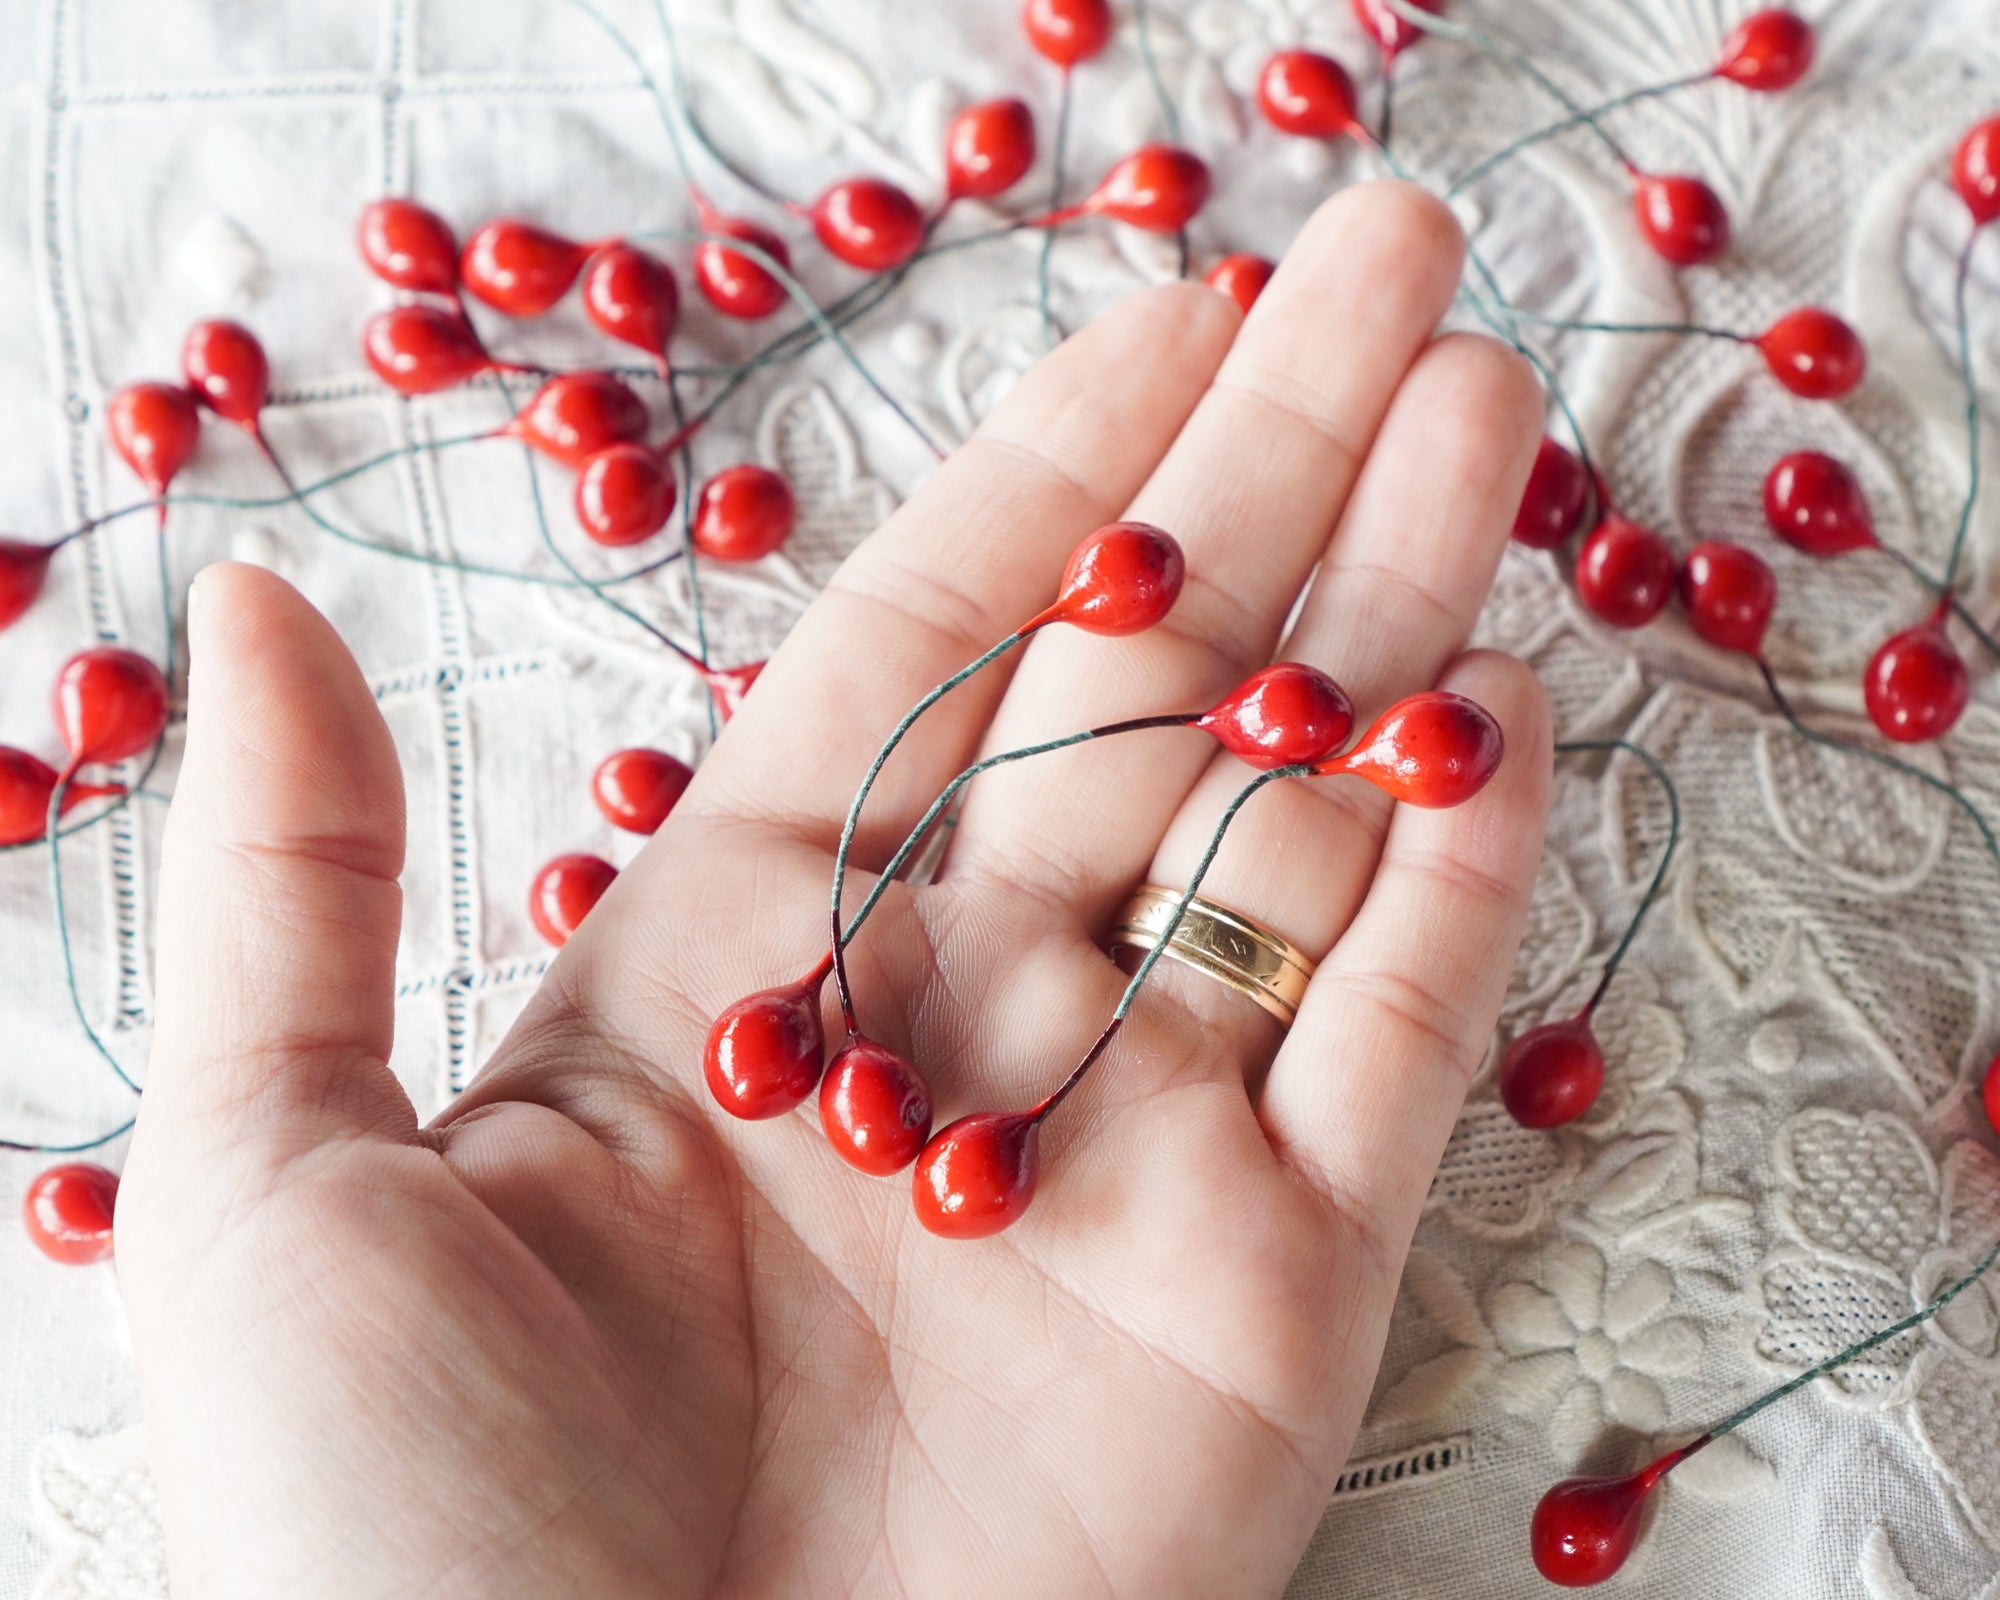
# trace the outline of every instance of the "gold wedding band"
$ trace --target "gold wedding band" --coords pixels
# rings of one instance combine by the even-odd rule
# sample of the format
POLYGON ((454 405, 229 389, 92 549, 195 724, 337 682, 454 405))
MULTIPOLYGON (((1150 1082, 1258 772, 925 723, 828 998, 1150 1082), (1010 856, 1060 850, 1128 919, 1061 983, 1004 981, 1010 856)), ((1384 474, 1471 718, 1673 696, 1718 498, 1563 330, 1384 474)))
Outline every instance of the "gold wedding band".
MULTIPOLYGON (((1164 956, 1205 974, 1246 996, 1287 1026, 1293 1021, 1315 967, 1296 947, 1251 919, 1198 896, 1191 900, 1166 945, 1164 956)), ((1148 883, 1133 895, 1120 912, 1109 937, 1110 949, 1123 947, 1148 952, 1158 947, 1179 905, 1183 891, 1148 883)))

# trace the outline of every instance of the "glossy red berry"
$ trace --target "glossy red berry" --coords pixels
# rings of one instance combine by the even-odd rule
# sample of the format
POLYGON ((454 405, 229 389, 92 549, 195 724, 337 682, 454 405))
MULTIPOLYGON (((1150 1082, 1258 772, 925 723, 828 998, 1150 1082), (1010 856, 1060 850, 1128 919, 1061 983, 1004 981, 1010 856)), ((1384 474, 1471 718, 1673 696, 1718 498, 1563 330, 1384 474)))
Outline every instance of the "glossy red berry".
POLYGON ((600 763, 592 777, 592 794, 601 812, 612 824, 628 832, 649 835, 659 830, 693 778, 692 768, 670 754, 650 748, 632 747, 613 752, 600 763))
POLYGON ((559 375, 545 382, 501 431, 571 467, 580 469, 589 459, 613 445, 635 441, 645 436, 650 420, 646 406, 631 387, 610 373, 588 370, 559 375))
POLYGON ((1348 754, 1320 764, 1317 770, 1324 775, 1349 774, 1363 778, 1396 800, 1426 809, 1457 806, 1475 796, 1498 770, 1505 752, 1501 727, 1488 711, 1465 697, 1442 691, 1430 691, 1404 698, 1382 714, 1348 754))
POLYGON ((741 1119, 758 1120, 781 1115, 803 1102, 820 1081, 825 1046, 820 993, 831 966, 829 957, 798 983, 755 993, 733 1004, 718 1017, 707 1036, 704 1058, 705 1079, 719 1106, 741 1119))
POLYGON ((1939 620, 1934 618, 1891 637, 1876 650, 1863 675, 1864 698, 1870 719, 1883 735, 1898 742, 1920 742, 1942 737, 1960 718, 1971 696, 1968 667, 1939 620))
POLYGON ((602 247, 589 257, 583 272, 582 300, 589 319, 604 333, 663 362, 675 329, 679 307, 678 286, 668 265, 656 257, 629 244, 617 243, 602 247))
MULTIPOLYGON (((31 753, 0 745, 0 846, 19 844, 45 837, 49 805, 59 779, 56 771, 31 753)), ((65 789, 59 811, 65 817, 76 805, 93 799, 117 797, 125 792, 123 786, 71 782, 65 789)))
POLYGON ((1249 312, 1275 271, 1275 265, 1265 258, 1251 254, 1234 254, 1219 260, 1204 277, 1205 283, 1232 299, 1244 314, 1249 312))
POLYGON ((119 1178, 99 1165, 77 1162, 45 1169, 32 1180, 24 1197, 23 1219, 31 1241, 50 1259, 66 1265, 92 1264, 109 1259, 113 1251, 113 1222, 119 1178))
POLYGON ((655 535, 665 526, 677 499, 677 487, 671 469, 652 448, 623 442, 608 447, 589 458, 578 477, 574 493, 574 508, 579 524, 593 541, 611 547, 631 546, 655 535))
MULTIPOLYGON (((1351 8, 1358 22, 1376 41, 1382 52, 1386 67, 1403 50, 1424 37, 1422 29, 1392 11, 1380 0, 1351 0, 1351 8)), ((1440 14, 1444 9, 1444 0, 1411 0, 1417 9, 1433 14, 1440 14)))
POLYGON ((1789 10, 1773 9, 1755 13, 1739 23, 1726 39, 1714 73, 1756 92, 1776 92, 1791 88, 1807 74, 1815 55, 1815 34, 1809 22, 1789 10))
POLYGON ((114 449, 154 497, 160 497, 192 455, 199 441, 200 419, 195 400, 186 388, 155 382, 141 382, 117 390, 107 402, 106 425, 114 449))
POLYGON ((194 325, 183 346, 183 372, 189 388, 198 400, 221 417, 255 434, 259 431, 259 418, 269 396, 269 361, 261 344, 249 330, 232 321, 209 321, 194 325))
POLYGON ((830 1144, 847 1163, 872 1175, 887 1176, 905 1168, 921 1154, 931 1131, 932 1101, 927 1085, 911 1064, 876 1041, 854 1035, 832 1057, 818 1091, 822 1125, 830 1144))
POLYGON ((1213 186, 1207 165, 1189 151, 1166 145, 1148 145, 1118 161, 1078 209, 1111 218, 1145 231, 1166 234, 1181 230, 1206 204, 1213 186))
POLYGON ((400 394, 411 397, 450 389, 492 369, 493 363, 468 322, 456 312, 429 305, 403 305, 371 317, 363 327, 363 355, 379 379, 400 394))
POLYGON ((2000 1134, 2000 1054, 1996 1054, 1986 1070, 1982 1085, 1982 1102, 1989 1124, 1996 1132, 2000 1134))
POLYGON ((533 317, 546 313, 570 291, 592 249, 520 218, 501 218, 481 226, 466 242, 458 265, 463 286, 484 303, 511 317, 533 317))
POLYGON ((1112 18, 1107 0, 1026 0, 1021 13, 1022 26, 1032 46, 1046 59, 1066 70, 1100 53, 1110 38, 1112 18))
POLYGON ((947 128, 944 150, 947 199, 991 199, 1020 181, 1032 166, 1036 152, 1036 134, 1032 112, 1024 102, 1013 97, 972 105, 956 113, 947 128))
POLYGON ((1498 1078, 1502 1100, 1512 1117, 1525 1128, 1546 1129, 1569 1123, 1588 1111, 1598 1096, 1606 1069, 1601 1047, 1585 1018, 1577 1018, 1535 1027, 1516 1038, 1502 1057, 1498 1078))
POLYGON ((2000 218, 2000 115, 1975 125, 1964 137, 1955 150, 1952 174, 1954 187, 1972 215, 1975 225, 1982 227, 2000 218))
POLYGON ((608 862, 589 853, 568 853, 549 860, 535 875, 529 897, 529 913, 534 926, 550 944, 559 947, 567 942, 615 879, 617 870, 608 862))
POLYGON ((740 463, 717 472, 703 485, 695 509, 692 536, 695 549, 716 560, 747 563, 763 558, 780 548, 796 527, 797 501, 786 478, 770 469, 751 463, 740 463))
POLYGON ((738 667, 724 669, 708 668, 703 671, 704 679, 713 696, 720 720, 726 722, 740 707, 768 663, 763 660, 738 667))
POLYGON ((915 1211, 921 1224, 932 1233, 951 1239, 975 1239, 999 1232, 1022 1216, 1033 1198, 1039 1174, 1039 1119, 1032 1113, 976 1113, 955 1121, 932 1137, 917 1160, 913 1183, 915 1211))
POLYGON ((1573 578, 1579 599, 1594 616, 1615 627, 1631 629, 1646 625, 1661 613, 1673 592, 1677 566, 1671 549, 1657 532, 1614 513, 1603 520, 1580 547, 1573 578))
MULTIPOLYGON (((783 285, 764 265, 742 252, 708 239, 696 246, 693 255, 693 271, 698 289, 720 313, 742 320, 757 320, 776 312, 789 298, 783 285)), ((778 236, 744 219, 709 215, 702 219, 702 231, 741 240, 775 261, 780 268, 790 271, 790 257, 785 243, 778 236)))
POLYGON ((1066 565, 1057 600, 1028 627, 1063 621, 1093 634, 1116 636, 1137 633, 1155 625, 1172 609, 1185 580, 1185 560, 1178 543, 1163 531, 1146 523, 1123 521, 1102 526, 1079 544, 1066 565))
POLYGON ((1785 314, 1755 341, 1774 376, 1790 391, 1808 399, 1837 399, 1849 393, 1863 380, 1867 365, 1865 348, 1858 334, 1842 319, 1820 308, 1807 307, 1785 314))
POLYGON ((1614 1576, 1629 1556, 1639 1533, 1645 1500, 1665 1472, 1681 1457, 1679 1452, 1633 1474, 1615 1478, 1575 1478, 1561 1481, 1544 1494, 1533 1515, 1530 1532, 1531 1552, 1537 1569, 1548 1582, 1571 1587, 1591 1586, 1614 1576))
POLYGON ((1552 438, 1543 437, 1514 523, 1512 536, 1517 542, 1538 549, 1555 549, 1567 541, 1582 519, 1591 496, 1590 478, 1578 456, 1552 438))
POLYGON ((363 210, 357 228, 357 242, 364 261, 377 277, 402 290, 454 296, 458 288, 458 245, 452 230, 437 214, 411 200, 391 198, 375 201, 363 210))
POLYGON ((1637 175, 1634 180, 1634 210, 1640 230, 1654 251, 1680 267, 1704 264, 1718 260, 1730 247, 1731 220, 1721 200, 1709 185, 1693 175, 1637 175))
POLYGON ((1353 706, 1345 691, 1326 673, 1300 662, 1282 662, 1253 674, 1194 723, 1251 766, 1266 770, 1328 759, 1345 744, 1353 728, 1353 706))
POLYGON ((80 652, 68 659, 58 671, 52 689, 52 713, 72 767, 93 763, 115 763, 148 748, 162 735, 168 715, 168 686, 158 666, 146 657, 122 647, 102 646, 80 652))
POLYGON ((1878 544, 1867 497, 1854 473, 1843 463, 1823 453, 1802 450, 1781 457, 1768 474, 1762 491, 1766 523, 1779 538, 1810 556, 1828 557, 1878 544))
POLYGON ((1705 541, 1689 551, 1680 574, 1679 595, 1691 626, 1698 635, 1716 647, 1757 657, 1776 602, 1776 582, 1768 566, 1750 550, 1728 541, 1705 541))
POLYGON ((1332 58, 1315 51, 1294 49, 1276 52, 1263 64, 1257 84, 1257 101, 1266 118, 1279 132, 1300 137, 1329 140, 1357 131, 1354 84, 1344 67, 1332 58))
POLYGON ((53 550, 48 546, 0 536, 0 629, 5 629, 27 611, 43 589, 53 550))
POLYGON ((909 260, 921 246, 927 229, 923 211, 906 191, 882 179, 856 178, 833 185, 816 200, 809 213, 816 235, 828 252, 847 264, 873 273, 891 270, 909 260))

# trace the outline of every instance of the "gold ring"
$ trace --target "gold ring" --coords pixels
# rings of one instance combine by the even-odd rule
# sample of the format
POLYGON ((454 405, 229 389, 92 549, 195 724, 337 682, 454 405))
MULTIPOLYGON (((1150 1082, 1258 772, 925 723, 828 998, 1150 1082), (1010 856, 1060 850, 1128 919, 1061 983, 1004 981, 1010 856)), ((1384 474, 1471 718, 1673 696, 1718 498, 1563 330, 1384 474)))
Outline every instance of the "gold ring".
MULTIPOLYGON (((1286 940, 1247 917, 1198 896, 1190 901, 1163 952, 1164 956, 1210 976, 1246 996, 1287 1026, 1293 1021, 1316 965, 1286 940)), ((1148 953, 1159 946, 1181 900, 1183 891, 1149 883, 1134 894, 1120 912, 1108 938, 1109 949, 1128 948, 1148 953)))

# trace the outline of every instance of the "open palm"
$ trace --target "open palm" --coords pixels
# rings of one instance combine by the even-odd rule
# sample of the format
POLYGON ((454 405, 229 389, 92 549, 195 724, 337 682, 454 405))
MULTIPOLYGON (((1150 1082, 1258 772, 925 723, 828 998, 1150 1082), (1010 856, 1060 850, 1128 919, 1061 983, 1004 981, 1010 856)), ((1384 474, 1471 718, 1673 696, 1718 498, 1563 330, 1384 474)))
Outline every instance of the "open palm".
MULTIPOLYGON (((1065 344, 839 573, 778 654, 667 824, 594 911, 480 1079, 426 1128, 388 1071, 403 834, 395 753, 358 673, 333 631, 278 579, 220 567, 196 584, 188 757, 162 867, 159 1040, 116 1228, 178 1596, 582 1595, 1245 1596, 1282 1588, 1360 1421, 1415 1216, 1503 991, 1540 845, 1548 770, 1546 717, 1531 676, 1505 658, 1458 654, 1489 585, 1538 436, 1538 391, 1515 356, 1480 339, 1431 337, 1456 285, 1460 243, 1448 213, 1410 189, 1383 185, 1335 198, 1310 225, 1246 322, 1215 292, 1179 285, 1137 294, 1065 344), (866 1179, 833 1157, 811 1113, 740 1124, 709 1102, 700 1073, 707 1024, 733 998, 801 975, 823 949, 831 854, 854 786, 885 731, 920 694, 1046 603, 1069 548, 1127 509, 1183 542, 1190 579, 1165 625, 1122 641, 1057 629, 940 703, 885 770, 854 857, 878 868, 947 777, 975 755, 1143 713, 1200 708, 1282 650, 1334 673, 1365 715, 1440 679, 1493 709, 1509 742, 1500 777, 1460 811, 1401 813, 1350 781, 1276 784, 1247 807, 1203 889, 1324 959, 1291 1033, 1222 985, 1163 963, 1110 1054, 1046 1128, 1042 1190, 1025 1220, 992 1240, 948 1243, 916 1225, 907 1178, 866 1179)), ((927 1072, 943 1119, 1039 1099, 1099 1032, 1125 979, 1100 948, 1116 908, 1141 881, 1184 882, 1224 804, 1250 774, 1193 731, 1155 731, 1063 752, 979 780, 935 884, 894 887, 850 954, 864 1026, 927 1072)))

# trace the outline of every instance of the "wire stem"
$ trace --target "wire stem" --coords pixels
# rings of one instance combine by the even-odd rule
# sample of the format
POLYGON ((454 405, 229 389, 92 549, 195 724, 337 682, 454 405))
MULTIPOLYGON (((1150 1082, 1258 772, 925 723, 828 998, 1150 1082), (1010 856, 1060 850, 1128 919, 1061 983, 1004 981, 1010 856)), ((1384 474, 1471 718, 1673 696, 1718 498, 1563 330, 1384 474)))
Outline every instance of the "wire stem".
POLYGON ((1669 806, 1669 834, 1661 858, 1651 879, 1620 940, 1606 960, 1601 977, 1579 1014, 1586 1020, 1598 1006, 1663 885, 1679 841, 1681 830, 1681 814, 1677 790, 1662 764, 1644 748, 1622 739, 1566 741, 1555 746, 1556 754, 1625 751, 1643 762, 1661 787, 1669 806))
POLYGON ((1954 311, 1960 373, 1966 393, 1966 420, 1968 439, 1968 487, 1952 543, 1946 570, 1939 586, 1942 594, 1953 591, 1980 490, 1981 470, 1981 411, 1972 360, 1967 293, 1970 265, 1979 231, 1975 226, 1959 256, 1954 291, 1954 311))
POLYGON ((1635 104, 1710 81, 1716 74, 1711 70, 1658 83, 1625 93, 1591 108, 1576 111, 1555 122, 1528 133, 1481 160, 1446 188, 1444 198, 1453 199, 1496 167, 1540 143, 1557 137, 1585 124, 1596 125, 1598 119, 1635 104))
MULTIPOLYGON (((1073 95, 1073 67, 1062 68, 1057 121, 1051 161, 1051 179, 1048 207, 1051 212, 1061 209, 1073 95)), ((1043 230, 1037 262, 1037 303, 1044 349, 1053 349, 1057 342, 1051 307, 1051 261, 1057 230, 1052 227, 1043 230)))

